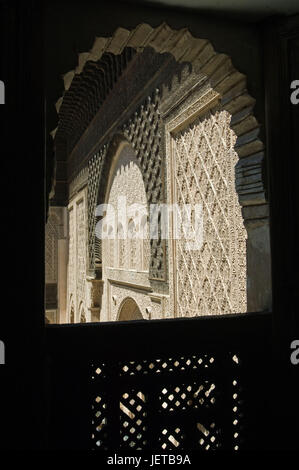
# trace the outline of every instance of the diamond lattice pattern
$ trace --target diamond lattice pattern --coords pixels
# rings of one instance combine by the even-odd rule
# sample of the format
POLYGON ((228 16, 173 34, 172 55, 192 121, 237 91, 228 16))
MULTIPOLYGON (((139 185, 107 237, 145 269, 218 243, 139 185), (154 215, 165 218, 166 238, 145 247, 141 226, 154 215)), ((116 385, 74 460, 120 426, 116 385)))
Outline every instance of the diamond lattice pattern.
POLYGON ((55 225, 55 220, 53 220, 53 217, 49 217, 46 227, 45 238, 45 276, 46 282, 57 282, 57 240, 58 236, 57 231, 55 225))
POLYGON ((128 449, 141 450, 147 446, 146 434, 147 429, 146 422, 146 418, 147 416, 145 404, 145 395, 139 390, 131 389, 122 394, 120 402, 120 421, 121 443, 120 445, 121 449, 128 449))
POLYGON ((92 414, 91 426, 92 432, 92 445, 94 449, 105 450, 113 448, 130 451, 152 449, 167 451, 193 449, 204 451, 222 449, 230 442, 230 448, 236 450, 243 447, 244 427, 246 419, 244 415, 244 401, 246 401, 241 383, 240 358, 233 353, 223 354, 208 354, 145 359, 134 361, 121 361, 117 363, 95 362, 92 366, 91 378, 93 383, 91 408, 92 414))
MULTIPOLYGON (((211 111, 203 117, 198 118, 187 128, 172 137, 174 153, 176 198, 179 208, 186 204, 197 205, 201 208, 203 220, 202 242, 199 249, 191 248, 183 237, 176 242, 178 316, 190 316, 246 312, 246 231, 244 227, 240 206, 235 188, 235 167, 238 157, 234 149, 236 137, 230 126, 230 115, 225 111, 211 111)), ((196 227, 193 215, 191 222, 192 234, 196 227)))

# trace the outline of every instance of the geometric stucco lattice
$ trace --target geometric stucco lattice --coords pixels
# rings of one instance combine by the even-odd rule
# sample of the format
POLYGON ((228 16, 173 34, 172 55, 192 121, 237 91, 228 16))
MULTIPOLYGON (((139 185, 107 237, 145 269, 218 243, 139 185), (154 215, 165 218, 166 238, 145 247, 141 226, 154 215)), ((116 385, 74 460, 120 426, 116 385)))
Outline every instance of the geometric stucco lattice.
POLYGON ((99 152, 90 159, 88 163, 88 193, 87 191, 88 208, 88 265, 91 272, 96 268, 96 259, 101 260, 101 241, 95 237, 96 217, 95 213, 100 182, 104 159, 106 154, 107 148, 105 144, 99 151, 99 152))
POLYGON ((76 213, 76 245, 77 249, 76 260, 77 265, 76 268, 77 273, 76 280, 76 286, 77 308, 82 302, 85 309, 86 301, 85 285, 86 269, 86 210, 85 199, 81 199, 81 200, 77 202, 76 213))
POLYGON ((53 282, 57 282, 58 269, 57 248, 58 230, 57 223, 57 219, 52 215, 50 215, 47 222, 46 226, 45 235, 45 279, 47 283, 53 282))
MULTIPOLYGON (((160 96, 160 92, 157 88, 144 102, 124 126, 123 125, 122 131, 124 135, 131 144, 139 161, 143 177, 147 198, 148 205, 153 204, 164 203, 163 162, 161 146, 161 129, 162 123, 159 112, 160 96)), ((164 240, 154 238, 151 242, 151 258, 149 275, 151 279, 165 279, 165 253, 164 240)))
POLYGON ((230 116, 225 110, 210 111, 173 136, 173 155, 175 174, 176 199, 179 206, 186 204, 198 204, 202 206, 203 228, 203 243, 200 249, 190 250, 184 238, 176 240, 177 286, 177 300, 178 316, 188 316, 246 312, 246 232, 235 187, 234 168, 239 157, 234 150, 236 136, 230 128, 230 116))
POLYGON ((76 274, 75 265, 75 255, 76 257, 75 248, 75 221, 74 208, 72 207, 69 211, 69 252, 68 271, 67 290, 67 294, 68 312, 70 312, 71 305, 74 301, 73 298, 71 304, 71 295, 74 296, 76 281, 75 272, 76 274))
MULTIPOLYGON (((93 157, 89 163, 88 199, 89 229, 89 253, 90 261, 89 266, 92 271, 95 267, 95 255, 100 263, 102 259, 101 241, 94 238, 96 218, 94 214, 95 205, 103 203, 106 197, 107 185, 112 160, 120 142, 126 140, 132 145, 141 170, 147 198, 148 210, 150 204, 156 204, 163 203, 165 199, 163 176, 163 163, 161 144, 161 132, 162 122, 159 111, 160 97, 160 90, 156 88, 144 101, 127 121, 115 133, 111 140, 100 149, 98 154, 93 157)), ((151 240, 149 275, 150 279, 164 280, 166 271, 165 260, 165 241, 161 239, 151 240)))

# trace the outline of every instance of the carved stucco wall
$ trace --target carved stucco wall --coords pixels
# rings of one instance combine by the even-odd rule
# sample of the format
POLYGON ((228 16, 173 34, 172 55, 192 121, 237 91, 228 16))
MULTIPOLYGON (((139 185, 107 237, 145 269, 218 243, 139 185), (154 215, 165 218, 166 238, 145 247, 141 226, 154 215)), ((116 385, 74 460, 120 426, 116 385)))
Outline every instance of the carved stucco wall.
MULTIPOLYGON (((148 204, 165 202, 163 156, 161 145, 162 131, 161 126, 163 125, 159 113, 160 89, 155 89, 148 95, 125 122, 120 124, 105 144, 100 148, 98 154, 90 159, 88 180, 89 228, 89 234, 94 233, 95 222, 94 211, 97 204, 103 203, 107 194, 107 183, 111 169, 110 166, 116 150, 114 146, 115 138, 121 136, 129 142, 134 150, 138 164, 141 170, 148 204)), ((167 280, 165 253, 165 245, 163 240, 151 240, 150 275, 151 280, 167 280)), ((91 234, 90 251, 90 260, 96 255, 101 259, 101 243, 95 241, 91 234)), ((94 260, 90 265, 91 270, 95 268, 94 260)), ((161 288, 161 282, 156 288, 161 288)))
POLYGON ((45 284, 46 282, 45 296, 46 318, 51 323, 59 322, 62 317, 64 317, 66 307, 65 303, 66 297, 66 260, 67 252, 66 239, 67 235, 66 208, 53 206, 49 208, 49 214, 45 229, 45 284))
MULTIPOLYGON (((177 314, 193 314, 195 303, 202 314, 238 311, 247 311, 244 296, 246 290, 244 272, 246 264, 244 249, 246 234, 240 218, 241 207, 246 227, 250 236, 246 247, 252 247, 250 269, 247 273, 247 285, 252 286, 256 277, 254 271, 260 269, 251 265, 253 258, 259 267, 261 258, 265 274, 263 282, 255 286, 259 293, 255 296, 251 287, 250 305, 254 305, 256 310, 269 306, 269 282, 267 278, 269 271, 268 208, 262 176, 263 146, 258 137, 258 125, 252 113, 254 101, 247 93, 245 77, 234 69, 228 57, 214 52, 207 41, 193 40, 199 48, 198 59, 192 61, 191 81, 187 72, 179 81, 175 76, 169 90, 164 87, 152 91, 144 101, 124 123, 120 120, 119 125, 114 127, 114 133, 121 133, 132 145, 141 168, 147 202, 162 202, 171 200, 168 185, 166 195, 164 189, 165 180, 170 181, 163 172, 169 169, 168 157, 171 153, 166 142, 172 132, 172 140, 188 163, 187 180, 194 185, 194 175, 191 170, 196 161, 195 153, 187 158, 183 151, 183 134, 187 140, 192 128, 198 128, 202 135, 209 136, 209 127, 219 134, 219 143, 222 147, 211 166, 207 163, 212 152, 206 152, 203 162, 212 175, 216 175, 220 164, 225 167, 222 171, 227 172, 226 178, 218 179, 220 186, 226 187, 226 194, 220 189, 217 197, 229 201, 227 206, 228 214, 225 218, 216 197, 214 204, 217 215, 208 216, 204 213, 206 227, 216 234, 214 226, 230 227, 229 235, 218 239, 222 250, 209 258, 207 247, 203 249, 196 260, 189 257, 189 266, 201 264, 205 273, 199 281, 195 268, 192 275, 197 286, 210 296, 210 302, 204 302, 190 294, 190 281, 187 275, 191 272, 187 268, 180 284, 175 286, 173 273, 177 267, 177 262, 186 262, 175 257, 177 246, 168 258, 168 248, 166 244, 154 242, 151 246, 150 276, 151 282, 151 300, 158 308, 146 306, 146 310, 154 315, 172 315, 174 311, 174 299, 167 308, 162 293, 168 294, 168 271, 171 275, 170 292, 172 299, 185 289, 189 296, 179 308, 177 314), (190 116, 186 114, 181 130, 164 129, 174 112, 190 107, 190 89, 194 98, 200 100, 207 89, 213 89, 218 96, 218 110, 209 113, 204 127, 199 119, 196 127, 193 120, 190 128, 190 116), (255 231, 266 231, 259 249, 255 249, 255 231), (216 255, 218 263, 217 276, 212 268, 216 255), (221 297, 221 307, 215 300, 216 291, 221 297), (236 163, 236 175, 233 169, 236 163), (152 281, 156 278, 156 287, 152 281)), ((88 177, 88 246, 89 258, 87 262, 93 271, 96 255, 101 262, 101 246, 96 244, 92 235, 95 222, 93 213, 96 203, 103 202, 103 193, 96 198, 97 186, 103 189, 110 167, 107 156, 107 149, 113 138, 113 134, 108 134, 105 143, 89 162, 88 177), (108 162, 105 173, 105 161, 108 162)), ((113 285, 113 294, 122 302, 123 286, 113 285)), ((157 28, 157 37, 169 34, 168 27, 157 28)), ((137 292, 141 303, 141 297, 150 297, 146 281, 143 293, 137 292)), ((214 186, 203 179, 202 183, 206 186, 207 196, 214 186)), ((117 308, 112 305, 112 318, 117 318, 117 308)), ((193 44, 192 39, 186 34, 183 39, 193 44)), ((96 297, 87 287, 89 299, 96 297)), ((183 56, 187 61, 191 52, 192 48, 183 56)), ((164 46, 153 46, 160 52, 164 46)), ((102 310, 98 299, 96 309, 102 310)), ((76 73, 81 73, 84 62, 76 73)), ((215 244, 211 235, 210 240, 211 246, 215 244)))
POLYGON ((76 295, 75 296, 76 288, 76 250, 75 241, 76 237, 75 212, 74 205, 70 203, 68 210, 69 242, 68 266, 67 277, 67 309, 69 316, 68 320, 71 321, 71 313, 76 307, 75 303, 76 295))
MULTIPOLYGON (((132 145, 131 150, 124 151, 115 168, 113 163, 118 157, 109 158, 110 175, 102 171, 107 155, 106 145, 90 160, 88 171, 88 221, 89 243, 84 252, 85 257, 89 248, 90 259, 100 258, 103 265, 103 303, 97 300, 97 316, 103 321, 118 319, 120 305, 129 296, 135 300, 144 318, 156 318, 242 312, 246 312, 246 232, 235 187, 235 166, 238 161, 238 156, 234 149, 237 137, 230 126, 231 115, 220 107, 217 93, 210 95, 216 99, 217 110, 206 109, 205 97, 211 89, 206 84, 193 93, 193 105, 189 95, 184 102, 184 92, 180 97, 180 123, 178 132, 170 131, 169 124, 177 111, 162 116, 174 90, 164 90, 161 107, 159 97, 161 92, 157 89, 154 94, 155 99, 146 99, 129 121, 122 126, 123 141, 127 140, 126 149, 130 149, 128 142, 132 145), (182 204, 203 204, 204 245, 201 250, 188 252, 184 247, 186 240, 177 241, 174 249, 168 242, 154 240, 149 251, 149 273, 136 275, 128 258, 119 265, 119 245, 110 240, 96 243, 92 235, 95 225, 94 212, 98 201, 96 187, 106 186, 107 176, 110 181, 106 194, 107 201, 117 207, 117 196, 126 196, 129 205, 135 202, 143 204, 167 202, 182 204), (159 291, 151 282, 153 278, 161 279, 165 287, 159 291), (194 111, 203 108, 203 117, 192 119, 194 111), (161 137, 166 140, 171 134, 172 144, 161 146, 161 137), (171 280, 169 289, 165 281, 169 276, 171 280), (175 188, 169 187, 174 177, 175 188), (172 255, 168 258, 168 247, 172 255), (121 274, 119 268, 125 270, 121 274)), ((83 272, 85 268, 85 303, 91 310, 93 306, 92 294, 98 281, 90 283, 86 281, 87 262, 79 252, 78 235, 80 227, 77 214, 75 225, 70 217, 70 230, 77 230, 70 239, 70 255, 76 238, 76 288, 72 287, 71 291, 76 292, 76 306, 83 297, 83 272)), ((99 289, 96 298, 102 297, 99 289)), ((140 266, 140 259, 135 262, 140 266)))
POLYGON ((150 246, 147 229, 143 234, 144 238, 139 238, 130 233, 130 227, 134 222, 137 232, 148 208, 148 204, 144 180, 139 162, 132 147, 124 140, 120 145, 112 162, 106 199, 106 203, 113 208, 118 218, 111 225, 107 213, 106 220, 102 222, 103 232, 109 237, 102 240, 103 281, 104 291, 103 305, 101 319, 110 321, 118 319, 121 306, 128 296, 136 302, 143 318, 162 318, 164 314, 166 298, 164 295, 164 301, 156 302, 153 308, 151 296, 153 292, 149 278, 150 258, 150 246), (119 213, 119 197, 124 198, 127 212, 125 216, 119 213))
POLYGON ((86 248, 87 244, 86 229, 86 212, 85 199, 83 198, 77 202, 76 213, 76 219, 77 223, 76 234, 77 238, 76 242, 77 250, 77 284, 76 289, 77 304, 78 306, 82 301, 84 309, 85 300, 86 292, 85 294, 86 286, 85 287, 86 279, 86 248))
MULTIPOLYGON (((246 312, 246 241, 247 235, 235 186, 235 166, 238 160, 238 156, 234 149, 236 136, 230 127, 231 115, 219 106, 216 94, 203 88, 200 93, 194 93, 194 98, 209 95, 215 109, 206 109, 207 103, 203 100, 203 105, 191 106, 181 105, 180 111, 183 116, 179 119, 179 132, 171 132, 171 146, 166 146, 166 166, 168 175, 167 198, 168 203, 177 203, 181 209, 184 204, 201 204, 203 211, 203 245, 200 249, 190 250, 186 247, 186 237, 176 241, 169 262, 169 276, 172 280, 168 297, 162 295, 158 304, 149 302, 149 293, 154 294, 147 277, 139 278, 140 285, 135 294, 124 286, 118 285, 123 281, 112 268, 120 268, 130 269, 130 262, 127 258, 123 265, 119 265, 118 245, 109 240, 105 240, 103 254, 105 297, 104 308, 108 313, 107 320, 117 319, 119 303, 131 294, 146 318, 160 318, 164 316, 188 316, 246 312), (189 122, 195 109, 197 113, 201 110, 205 114, 189 122), (108 281, 109 276, 114 279, 108 281)), ((130 153, 119 158, 117 170, 113 169, 111 177, 113 181, 108 200, 116 208, 118 195, 125 195, 129 204, 133 202, 146 204, 145 191, 147 181, 137 164, 137 159, 130 153)), ((138 285, 138 277, 130 274, 131 289, 138 285)), ((170 240, 174 239, 173 227, 170 227, 170 240)), ((165 137, 167 140, 169 131, 169 119, 165 137)), ((139 138, 142 142, 142 132, 139 138)))
MULTIPOLYGON (((162 132, 162 128, 163 124, 160 117, 159 107, 161 96, 160 90, 157 87, 144 101, 142 105, 138 108, 130 119, 122 127, 122 131, 124 135, 132 145, 141 168, 147 200, 148 204, 157 204, 165 202, 164 183, 164 168, 163 164, 164 158, 161 146, 162 132)), ((153 239, 150 241, 151 249, 149 275, 152 280, 167 280, 167 265, 164 240, 153 239)), ((156 283, 154 287, 163 293, 163 284, 156 283)))
MULTIPOLYGON (((235 187, 235 165, 239 159, 234 149, 236 137, 230 127, 230 116, 225 110, 207 111, 203 117, 197 118, 184 129, 172 134, 172 151, 168 156, 170 168, 173 173, 174 191, 175 202, 181 207, 185 204, 198 205, 201 209, 202 229, 197 236, 198 248, 190 249, 185 238, 176 240, 173 267, 175 280, 174 284, 176 300, 175 311, 178 316, 189 316, 246 312, 246 232, 235 187)), ((196 228, 193 221, 191 233, 195 234, 196 228)))
POLYGON ((97 198, 103 165, 106 153, 107 147, 105 144, 88 162, 88 197, 87 201, 88 207, 88 270, 91 274, 96 266, 96 261, 101 260, 101 243, 96 241, 95 233, 96 219, 95 212, 97 204, 97 198))
POLYGON ((87 166, 83 167, 75 178, 70 181, 69 188, 68 223, 69 242, 68 247, 67 288, 67 321, 70 321, 71 311, 74 311, 74 321, 79 322, 84 311, 85 321, 98 321, 100 317, 102 290, 102 281, 89 276, 90 272, 94 272, 96 258, 98 257, 97 252, 98 247, 95 242, 95 229, 96 221, 95 214, 97 193, 99 185, 102 165, 106 149, 105 145, 102 150, 94 155, 89 161, 87 166))
POLYGON ((69 225, 69 244, 68 267, 67 308, 70 321, 71 310, 74 308, 75 322, 80 322, 80 312, 84 310, 86 320, 90 322, 90 314, 87 308, 88 300, 90 294, 86 276, 87 266, 87 206, 86 202, 87 198, 87 192, 86 187, 79 191, 71 201, 68 207, 69 225))
POLYGON ((50 208, 48 220, 45 229, 45 302, 45 319, 47 323, 56 323, 57 319, 58 303, 57 287, 58 279, 58 251, 59 225, 59 214, 56 214, 54 209, 50 208))
POLYGON ((57 257, 58 227, 58 223, 57 216, 50 212, 46 226, 45 233, 45 279, 46 283, 53 283, 57 282, 57 278, 58 272, 57 268, 58 264, 57 261, 57 257))
MULTIPOLYGON (((111 231, 111 238, 102 242, 104 247, 103 254, 103 262, 105 267, 132 269, 140 271, 149 271, 149 257, 147 256, 148 261, 147 266, 143 266, 142 260, 143 258, 142 253, 144 246, 141 239, 136 238, 136 229, 139 230, 139 226, 144 215, 143 210, 147 213, 147 202, 144 184, 141 171, 133 151, 129 145, 125 145, 118 160, 112 176, 112 182, 107 203, 113 207, 117 218, 114 229, 110 224, 104 226, 105 232, 110 237, 109 230, 111 231), (122 219, 120 212, 122 201, 126 204, 126 216, 122 219), (122 231, 124 239, 118 236, 118 231, 122 231)), ((146 251, 148 254, 148 247, 146 247, 146 251)))

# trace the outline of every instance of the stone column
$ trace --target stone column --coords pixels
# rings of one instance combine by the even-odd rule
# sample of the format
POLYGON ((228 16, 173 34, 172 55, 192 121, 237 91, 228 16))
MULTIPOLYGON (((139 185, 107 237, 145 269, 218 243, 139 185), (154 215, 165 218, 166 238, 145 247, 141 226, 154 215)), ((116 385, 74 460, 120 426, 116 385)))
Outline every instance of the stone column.
POLYGON ((95 279, 90 277, 86 277, 89 285, 89 304, 88 309, 90 313, 89 317, 91 322, 99 322, 101 319, 102 300, 103 292, 103 280, 99 279, 95 279))

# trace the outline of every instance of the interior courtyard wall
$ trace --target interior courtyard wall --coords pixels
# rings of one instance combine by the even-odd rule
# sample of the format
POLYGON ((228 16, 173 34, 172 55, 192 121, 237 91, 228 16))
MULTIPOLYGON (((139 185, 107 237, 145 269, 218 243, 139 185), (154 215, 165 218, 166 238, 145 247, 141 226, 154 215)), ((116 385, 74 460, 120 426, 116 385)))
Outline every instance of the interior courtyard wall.
POLYGON ((49 210, 47 223, 45 229, 45 281, 46 297, 45 301, 46 313, 46 320, 50 323, 62 322, 66 320, 66 298, 67 280, 66 271, 68 251, 67 228, 67 217, 66 208, 62 207, 55 207, 51 206, 49 210))
MULTIPOLYGON (((171 101, 182 100, 180 82, 174 80, 173 86, 164 91, 161 104, 161 90, 156 90, 155 94, 159 97, 157 119, 159 123, 156 128, 160 135, 157 154, 161 156, 161 147, 163 150, 161 168, 165 165, 167 172, 161 172, 162 177, 160 181, 155 181, 155 172, 149 174, 143 171, 143 176, 149 201, 158 201, 157 194, 164 192, 162 188, 168 179, 168 184, 166 200, 171 203, 194 203, 197 194, 202 193, 198 201, 205 203, 205 198, 209 199, 205 209, 204 231, 214 232, 204 241, 205 247, 201 253, 189 253, 187 263, 185 256, 178 255, 177 249, 180 245, 177 242, 176 253, 172 251, 167 270, 172 281, 169 293, 163 300, 164 311, 163 316, 178 316, 246 312, 246 232, 235 187, 235 166, 239 158, 234 150, 236 137, 230 127, 230 115, 218 108, 216 113, 207 112, 204 98, 201 103, 205 113, 204 125, 198 122, 194 124, 194 107, 190 101, 190 93, 187 93, 188 100, 179 106, 179 110, 184 115, 186 131, 192 134, 189 138, 200 140, 205 144, 205 156, 199 159, 198 140, 189 154, 183 151, 185 160, 180 168, 181 182, 186 187, 180 198, 172 200, 169 184, 173 177, 171 146, 161 146, 161 137, 168 138, 164 128, 165 122, 160 118, 160 113, 167 114, 167 123, 173 117, 166 105, 171 101), (200 185, 193 168, 199 166, 200 185), (180 273, 180 280, 174 281, 175 273, 180 273), (189 168, 189 173, 184 173, 183 165, 189 168), (209 215, 210 208, 216 214, 209 215), (193 120, 190 128, 190 116, 193 120), (189 184, 194 186, 190 191, 189 184)), ((152 140, 148 138, 146 130, 149 119, 146 106, 144 103, 135 113, 133 120, 123 126, 124 133, 137 150, 137 154, 144 162, 146 154, 151 158, 146 144, 152 140), (141 151, 136 136, 143 145, 141 151)), ((117 304, 125 299, 125 288, 114 285, 109 285, 109 295, 115 299, 111 306, 112 319, 117 319, 117 304)), ((195 103, 207 93, 208 86, 205 81, 192 96, 195 103)), ((149 307, 145 310, 153 312, 153 317, 161 317, 160 309, 149 307)), ((163 263, 163 257, 154 252, 155 263, 163 263)), ((155 167, 156 163, 143 165, 143 169, 155 167)), ((137 299, 142 305, 147 303, 146 294, 143 294, 144 301, 137 299)), ((184 71, 188 77, 189 71, 188 65, 184 71)), ((185 141, 180 146, 185 148, 185 141)), ((183 238, 181 245, 187 241, 183 238)), ((172 140, 178 144, 178 139, 172 140)))
POLYGON ((74 312, 74 322, 80 322, 80 312, 84 310, 86 322, 91 320, 91 313, 89 307, 89 300, 90 296, 89 285, 86 278, 87 266, 87 203, 87 186, 81 189, 72 197, 68 206, 69 234, 68 276, 67 301, 68 321, 70 321, 72 309, 74 312))
MULTIPOLYGON (((160 114, 160 104, 161 99, 159 87, 155 87, 135 110, 131 109, 131 115, 119 120, 114 128, 114 132, 106 137, 106 144, 100 146, 94 160, 100 161, 99 154, 105 161, 106 155, 105 145, 108 147, 116 133, 120 133, 130 141, 137 155, 142 160, 146 190, 150 200, 165 201, 164 175, 165 169, 165 157, 163 153, 161 143, 164 137, 164 130, 160 114), (158 125, 151 126, 155 118, 158 125), (154 111, 149 112, 150 105, 154 111), (153 163, 153 171, 149 165, 153 163), (155 185, 156 180, 162 182, 155 185), (156 154, 156 158, 152 157, 156 154)), ((155 265, 151 267, 153 275, 150 279, 153 292, 168 294, 169 285, 168 280, 168 252, 167 243, 161 243, 151 247, 151 261, 155 265)), ((258 191, 247 190, 247 182, 251 180, 251 174, 247 175, 246 159, 242 158, 238 163, 236 168, 238 177, 237 186, 243 190, 240 198, 240 190, 238 189, 239 200, 242 199, 247 201, 242 210, 243 215, 248 213, 248 206, 254 206, 254 196, 258 191)), ((101 174, 103 166, 102 161, 97 169, 91 173, 99 183, 100 187, 105 185, 105 173, 101 174)), ((102 290, 101 278, 97 279, 91 272, 91 286, 98 285, 98 293, 102 290)), ((93 202, 88 206, 89 234, 91 226, 94 222, 90 208, 94 203, 95 199, 93 195, 93 202)), ((88 264, 93 252, 99 256, 101 248, 95 246, 94 250, 89 249, 88 264)), ((267 215, 260 218, 264 227, 263 232, 267 231, 267 215)), ((259 187, 260 173, 258 169, 253 177, 258 183, 254 186, 259 187)), ((95 307, 98 313, 101 309, 101 301, 97 299, 95 307)), ((245 219, 245 224, 247 229, 252 226, 245 219)), ((250 173, 252 165, 252 160, 248 168, 250 173)), ((256 243, 251 241, 251 246, 256 247, 256 243)), ((266 254, 264 260, 269 263, 268 259, 266 254)), ((260 159, 256 164, 260 168, 260 159)), ((240 146, 239 137, 236 144, 240 146)), ((265 246, 260 251, 265 252, 265 246)), ((264 244, 267 237, 263 237, 264 244)), ((181 83, 178 79, 178 88, 181 83)), ((200 73, 197 78, 201 80, 200 73)), ((255 256, 258 252, 253 250, 255 256)), ((259 200, 258 205, 263 205, 259 200)), ((97 297, 102 297, 100 292, 97 297)), ((247 281, 251 279, 247 276, 247 281)), ((254 285, 258 288, 258 283, 254 285)))
POLYGON ((109 226, 109 221, 103 224, 103 232, 109 236, 110 227, 112 237, 102 241, 103 252, 102 253, 104 296, 101 320, 116 320, 119 316, 121 306, 127 297, 135 301, 144 319, 155 318, 163 318, 168 296, 162 295, 159 302, 153 300, 153 290, 150 280, 150 244, 148 232, 142 234, 142 238, 128 232, 130 220, 135 223, 137 232, 141 230, 142 219, 148 219, 148 200, 145 187, 146 181, 133 147, 124 139, 120 144, 112 161, 106 198, 105 203, 114 208, 115 214, 119 216, 118 208, 119 197, 124 198, 127 213, 123 221, 120 216, 114 227, 109 226), (119 239, 119 223, 122 230, 124 239, 119 239))
POLYGON ((172 204, 178 204, 180 208, 185 204, 198 205, 199 217, 198 221, 192 220, 191 227, 192 240, 188 241, 185 236, 175 239, 172 226, 172 235, 173 241, 169 244, 170 294, 172 301, 172 308, 176 316, 189 316, 231 313, 242 313, 247 311, 246 258, 246 243, 247 235, 235 185, 235 166, 239 158, 235 150, 236 135, 230 127, 231 117, 229 113, 221 108, 220 95, 211 88, 208 82, 201 84, 198 89, 193 89, 193 93, 186 93, 189 88, 177 90, 175 95, 165 90, 161 113, 165 120, 165 151, 166 155, 168 199, 172 204), (177 101, 178 105, 169 113, 168 100, 177 101))

